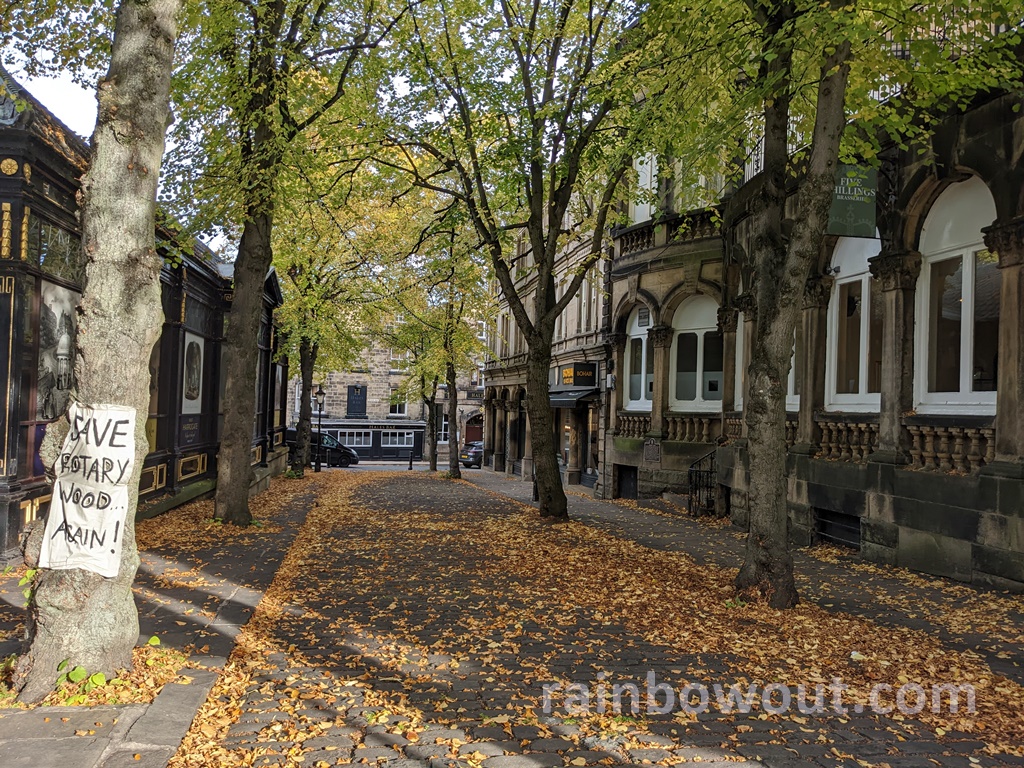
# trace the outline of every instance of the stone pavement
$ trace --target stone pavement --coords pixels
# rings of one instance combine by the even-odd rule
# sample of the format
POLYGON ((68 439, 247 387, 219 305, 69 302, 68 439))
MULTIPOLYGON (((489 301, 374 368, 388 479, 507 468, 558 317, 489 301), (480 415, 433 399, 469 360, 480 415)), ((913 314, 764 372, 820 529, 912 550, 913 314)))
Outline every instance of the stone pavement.
MULTIPOLYGON (((839 555, 836 563, 824 561, 801 549, 793 552, 801 598, 814 601, 825 610, 863 616, 882 624, 922 630, 955 649, 968 650, 981 656, 994 672, 1024 685, 1024 610, 998 617, 1004 633, 977 632, 972 623, 936 622, 936 618, 983 598, 988 592, 947 579, 886 567, 866 567, 856 554, 839 555), (908 592, 908 581, 913 583, 913 590, 908 592)), ((735 528, 710 526, 680 513, 679 509, 659 499, 605 501, 594 499, 587 488, 569 491, 569 505, 572 518, 657 550, 684 552, 699 562, 737 569, 742 562, 746 535, 735 528)), ((486 470, 464 470, 462 478, 483 488, 534 506, 531 483, 486 470)), ((1017 603, 1024 609, 1024 600, 1017 603)))
MULTIPOLYGON (((176 751, 197 710, 206 698, 242 626, 246 623, 275 574, 313 499, 298 497, 273 520, 282 527, 272 534, 259 531, 203 546, 184 548, 170 544, 140 553, 141 563, 134 588, 140 615, 140 645, 155 634, 164 646, 191 650, 191 661, 204 667, 183 669, 178 681, 165 686, 152 704, 90 707, 44 707, 31 710, 0 709, 0 768, 120 768, 127 765, 162 768, 176 751)), ((24 598, 15 576, 0 577, 0 658, 20 649, 24 598)))
MULTIPOLYGON (((733 680, 745 660, 720 654, 680 654, 677 648, 648 639, 590 609, 528 599, 522 578, 460 540, 458 530, 513 513, 506 496, 529 503, 531 485, 483 470, 463 473, 472 485, 432 482, 420 472, 405 472, 358 487, 345 524, 323 532, 296 574, 287 575, 289 605, 280 621, 269 622, 268 653, 240 696, 220 701, 232 717, 218 744, 246 764, 319 766, 356 763, 383 768, 546 768, 676 762, 723 766, 738 761, 769 768, 887 765, 895 768, 1024 765, 1024 760, 983 754, 981 742, 953 732, 940 739, 919 722, 858 714, 811 714, 801 723, 708 711, 689 723, 649 713, 641 729, 632 717, 611 718, 601 733, 584 730, 571 716, 539 713, 531 725, 522 723, 523 708, 534 705, 541 681, 559 678, 592 683, 599 670, 611 680, 643 680, 649 670, 678 691, 685 679, 733 680)), ((311 506, 323 501, 297 496, 282 518, 282 531, 180 553, 172 543, 145 555, 138 591, 144 638, 157 633, 166 644, 196 647, 214 663, 228 654, 239 630, 270 583, 311 506)), ((213 681, 213 672, 187 685, 168 685, 151 706, 0 712, 0 768, 23 765, 68 768, 129 765, 164 766, 213 681)), ((952 647, 973 649, 1008 678, 1021 681, 1022 649, 1011 638, 1024 627, 1020 613, 999 615, 1000 633, 938 620, 953 600, 968 604, 976 593, 966 586, 951 599, 949 582, 862 569, 852 557, 830 563, 798 553, 802 595, 828 610, 861 614, 898 627, 907 625, 937 634, 952 647)), ((645 502, 651 509, 571 495, 570 510, 575 519, 658 551, 684 551, 707 563, 735 567, 743 544, 733 529, 711 527, 677 515, 668 504, 645 502)), ((11 644, 3 639, 13 609, 0 610, 0 650, 11 644)), ((21 591, 4 583, 3 599, 16 604, 21 591)))
MULTIPOLYGON (((688 680, 731 681, 743 670, 746 659, 706 653, 681 654, 677 648, 649 640, 590 608, 525 598, 523 578, 459 535, 488 518, 501 518, 514 512, 503 495, 529 496, 529 486, 484 472, 469 472, 466 477, 484 488, 429 481, 418 473, 402 474, 358 487, 350 515, 307 555, 308 569, 289 591, 293 606, 305 613, 300 620, 276 623, 269 639, 282 651, 268 655, 264 672, 250 683, 241 703, 241 714, 221 743, 259 765, 383 764, 387 768, 541 768, 676 762, 725 765, 744 760, 769 768, 883 765, 895 768, 1024 765, 1023 759, 986 756, 983 742, 959 732, 938 735, 913 718, 827 713, 780 720, 708 710, 691 723, 648 712, 643 723, 626 715, 596 734, 558 709, 524 724, 523 711, 534 706, 543 680, 566 679, 593 684, 599 670, 610 681, 643 681, 649 671, 678 692, 688 680)), ((696 548, 715 562, 733 562, 740 543, 729 529, 708 528, 690 520, 575 496, 570 503, 574 517, 657 549, 696 548)), ((848 563, 828 564, 802 557, 800 566, 825 570, 837 592, 868 578, 881 590, 883 577, 863 576, 848 563)), ((895 578, 886 583, 906 598, 925 600, 925 595, 907 594, 907 582, 895 578)), ((816 598, 840 611, 823 590, 816 598)), ((890 621, 918 620, 895 612, 890 621)), ((846 594, 848 608, 860 604, 853 594, 846 594)), ((1020 662, 1019 647, 1006 663, 1020 662)), ((948 599, 937 586, 933 599, 948 599)), ((873 615, 886 610, 872 604, 873 615)))

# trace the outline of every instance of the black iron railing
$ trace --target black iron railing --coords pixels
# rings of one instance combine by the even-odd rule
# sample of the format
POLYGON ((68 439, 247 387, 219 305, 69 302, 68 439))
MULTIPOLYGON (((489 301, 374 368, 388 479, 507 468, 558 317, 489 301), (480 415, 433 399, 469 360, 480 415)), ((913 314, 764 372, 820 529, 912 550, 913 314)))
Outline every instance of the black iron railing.
POLYGON ((688 471, 689 494, 688 509, 691 514, 701 515, 714 514, 716 507, 717 473, 716 466, 716 451, 712 451, 693 462, 688 471))

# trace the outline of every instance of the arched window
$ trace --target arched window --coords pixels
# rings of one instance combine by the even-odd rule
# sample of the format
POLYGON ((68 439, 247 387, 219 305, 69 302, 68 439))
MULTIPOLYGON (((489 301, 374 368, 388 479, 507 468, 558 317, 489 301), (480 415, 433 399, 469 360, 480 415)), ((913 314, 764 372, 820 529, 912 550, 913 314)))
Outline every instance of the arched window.
POLYGON ((828 309, 828 352, 826 360, 826 407, 833 410, 877 411, 880 406, 882 351, 882 325, 883 309, 880 286, 870 275, 868 260, 880 252, 880 241, 876 239, 842 237, 838 240, 832 259, 835 278, 828 309))
POLYGON ((628 337, 625 355, 626 375, 624 405, 627 410, 650 411, 653 388, 653 348, 647 332, 652 323, 650 309, 644 306, 637 306, 630 315, 627 330, 628 337))
POLYGON ((923 263, 917 291, 917 322, 915 386, 919 411, 928 412, 956 412, 995 413, 1001 279, 996 256, 985 248, 981 229, 995 221, 996 211, 991 194, 981 179, 973 178, 948 187, 934 203, 923 225, 920 242, 923 263))
POLYGON ((676 311, 673 320, 674 336, 671 354, 671 364, 670 406, 682 410, 720 410, 723 393, 723 338, 718 328, 718 303, 706 295, 697 295, 685 300, 676 311))

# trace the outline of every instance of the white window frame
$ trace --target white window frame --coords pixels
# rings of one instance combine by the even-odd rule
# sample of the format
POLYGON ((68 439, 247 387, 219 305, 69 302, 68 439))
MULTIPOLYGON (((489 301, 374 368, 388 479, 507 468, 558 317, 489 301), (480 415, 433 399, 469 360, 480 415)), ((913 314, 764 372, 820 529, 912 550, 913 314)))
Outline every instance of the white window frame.
POLYGON ((737 328, 735 348, 734 400, 734 409, 738 411, 743 409, 746 376, 747 338, 748 337, 744 313, 740 311, 737 315, 737 328))
MULTIPOLYGON (((869 385, 871 304, 872 277, 868 267, 868 260, 880 252, 881 240, 873 239, 869 247, 866 242, 856 244, 863 247, 862 253, 871 252, 856 269, 852 268, 858 254, 853 254, 840 265, 840 272, 836 275, 829 299, 826 324, 827 341, 826 376, 826 397, 825 410, 871 413, 877 413, 880 409, 880 393, 871 393, 867 391, 869 385), (861 311, 859 377, 860 393, 838 393, 838 368, 839 298, 842 286, 861 282, 861 311), (843 266, 850 267, 844 273, 843 266)), ((841 247, 845 238, 840 238, 837 249, 841 247)))
POLYGON ((447 412, 443 411, 440 414, 440 419, 437 432, 437 443, 440 445, 448 445, 450 438, 449 421, 447 412))
MULTIPOLYGON (((802 323, 803 319, 802 312, 797 321, 797 327, 794 333, 793 349, 787 383, 786 408, 787 413, 799 411, 800 403, 800 394, 797 393, 797 338, 802 330, 802 323)), ((806 354, 806 343, 804 346, 804 353, 805 357, 804 364, 807 365, 806 354)))
MULTIPOLYGON (((644 305, 638 305, 631 311, 627 328, 627 340, 624 354, 622 383, 623 409, 628 411, 651 412, 652 408, 652 397, 651 388, 647 380, 648 356, 650 347, 647 331, 654 325, 654 313, 644 305), (632 343, 634 339, 641 339, 641 397, 637 400, 630 399, 630 371, 632 343), (639 314, 641 310, 648 310, 648 325, 641 327, 639 323, 639 314)), ((658 375, 656 370, 653 375, 658 375)))
POLYGON ((668 402, 670 411, 712 413, 722 411, 724 400, 724 373, 725 361, 723 355, 723 369, 720 382, 721 398, 714 400, 703 399, 704 367, 704 345, 706 333, 718 333, 717 314, 718 303, 714 299, 703 294, 698 294, 683 302, 677 310, 673 318, 673 335, 669 358, 669 397, 668 402), (696 364, 696 385, 697 397, 693 400, 680 400, 676 398, 676 382, 678 355, 678 340, 681 334, 694 333, 697 337, 696 364), (695 300, 706 304, 705 300, 716 304, 715 324, 705 322, 696 327, 683 327, 678 325, 680 316, 695 300))
POLYGON ((640 202, 634 199, 630 203, 628 212, 631 224, 636 225, 652 220, 657 210, 658 174, 658 163, 656 155, 650 154, 634 159, 633 167, 637 175, 637 181, 636 188, 638 192, 643 191, 645 198, 654 198, 651 202, 640 202))
MULTIPOLYGON (((408 400, 395 401, 389 398, 389 417, 408 417, 408 400)), ((391 394, 392 396, 398 391, 392 388, 391 394)))
POLYGON ((409 448, 414 446, 414 431, 383 431, 381 434, 381 444, 382 448, 409 448))
POLYGON ((917 333, 915 358, 920 361, 915 370, 915 396, 918 412, 927 414, 966 413, 981 415, 995 415, 997 391, 972 392, 972 362, 974 357, 975 263, 976 252, 988 250, 982 241, 965 247, 953 248, 924 257, 917 291, 916 322, 917 333), (932 265, 958 257, 962 258, 961 317, 961 343, 960 392, 928 392, 929 338, 929 302, 932 265))
POLYGON ((951 186, 939 196, 925 220, 921 236, 922 267, 917 286, 915 313, 915 356, 914 389, 916 411, 923 414, 996 415, 997 392, 972 392, 971 387, 974 350, 975 253, 987 250, 980 229, 997 217, 991 193, 980 178, 974 178, 951 186), (962 258, 961 367, 959 392, 928 392, 929 342, 929 303, 932 265, 958 256, 962 258))
POLYGON ((354 448, 363 447, 367 448, 372 447, 372 432, 367 430, 363 431, 339 430, 335 438, 342 444, 354 448))

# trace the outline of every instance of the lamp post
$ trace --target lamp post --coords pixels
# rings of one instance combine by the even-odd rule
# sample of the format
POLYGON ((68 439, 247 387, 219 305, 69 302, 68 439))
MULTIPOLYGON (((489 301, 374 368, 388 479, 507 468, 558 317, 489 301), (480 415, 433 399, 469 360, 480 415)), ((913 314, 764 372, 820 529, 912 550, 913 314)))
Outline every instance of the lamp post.
POLYGON ((323 407, 325 400, 326 393, 320 384, 315 394, 318 410, 318 431, 316 445, 316 458, 314 472, 321 472, 321 457, 322 435, 322 417, 323 407))

